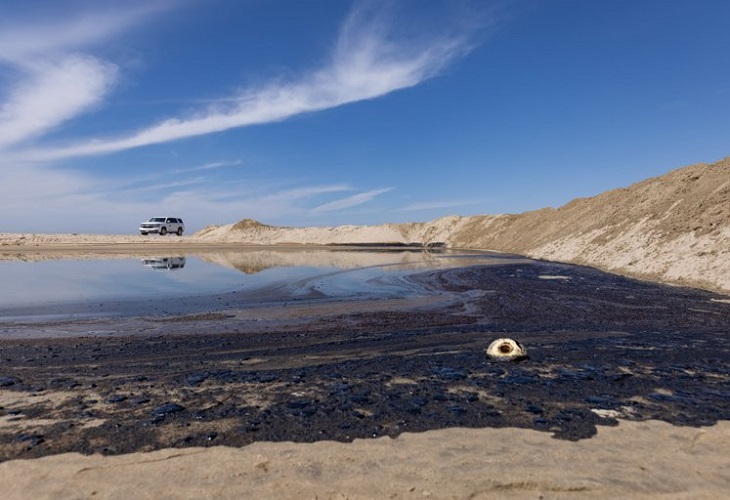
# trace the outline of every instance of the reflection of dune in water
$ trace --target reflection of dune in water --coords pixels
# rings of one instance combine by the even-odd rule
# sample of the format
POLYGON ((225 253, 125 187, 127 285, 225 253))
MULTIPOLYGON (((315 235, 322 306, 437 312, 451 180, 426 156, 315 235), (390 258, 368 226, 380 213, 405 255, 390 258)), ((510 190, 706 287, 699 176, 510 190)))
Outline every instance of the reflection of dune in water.
POLYGON ((330 250, 305 250, 299 249, 280 249, 230 251, 210 253, 203 253, 196 255, 203 261, 235 269, 248 274, 254 274, 270 268, 279 267, 307 267, 349 269, 379 266, 392 266, 407 267, 434 266, 435 256, 427 252, 417 251, 387 251, 379 252, 371 250, 365 251, 330 250))
MULTIPOLYGON (((297 248, 293 249, 280 249, 268 248, 266 249, 196 253, 197 257, 206 262, 238 270, 247 274, 254 274, 273 267, 311 267, 320 268, 351 269, 388 266, 400 270, 426 268, 431 269, 480 264, 496 264, 515 261, 515 257, 500 254, 478 253, 462 253, 394 250, 308 249, 297 248)), ((522 258, 516 259, 525 262, 530 260, 522 258)))
POLYGON ((185 251, 167 252, 121 252, 117 253, 92 251, 88 252, 79 251, 73 252, 29 252, 0 254, 0 261, 25 262, 38 262, 62 260, 121 260, 130 259, 151 260, 167 258, 183 259, 187 256, 193 255, 206 262, 223 266, 249 274, 254 274, 270 268, 279 267, 332 267, 344 269, 388 265, 401 265, 405 266, 420 265, 431 266, 438 257, 430 251, 417 250, 339 249, 302 249, 302 247, 280 248, 263 247, 226 250, 189 249, 185 251))

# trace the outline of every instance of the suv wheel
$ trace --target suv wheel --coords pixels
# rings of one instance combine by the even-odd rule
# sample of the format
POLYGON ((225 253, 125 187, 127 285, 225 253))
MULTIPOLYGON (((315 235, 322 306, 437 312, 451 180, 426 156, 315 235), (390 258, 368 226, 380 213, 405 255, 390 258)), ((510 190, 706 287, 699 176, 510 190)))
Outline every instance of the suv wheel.
POLYGON ((159 232, 160 235, 163 236, 167 234, 167 229, 164 227, 162 227, 159 232))
POLYGON ((178 236, 182 236, 183 232, 183 229, 182 228, 178 228, 177 233, 178 236))

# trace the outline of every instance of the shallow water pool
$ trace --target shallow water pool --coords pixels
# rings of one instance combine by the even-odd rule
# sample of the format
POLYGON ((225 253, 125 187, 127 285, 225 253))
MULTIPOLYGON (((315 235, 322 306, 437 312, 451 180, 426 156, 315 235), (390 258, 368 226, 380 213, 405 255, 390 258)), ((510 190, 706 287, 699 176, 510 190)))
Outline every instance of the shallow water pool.
POLYGON ((131 255, 99 256, 90 255, 67 258, 35 256, 33 261, 21 259, 0 261, 0 319, 76 314, 88 316, 98 315, 147 313, 165 303, 167 312, 184 312, 188 310, 184 298, 216 295, 234 292, 250 292, 249 297, 255 301, 267 289, 288 297, 323 296, 336 298, 404 296, 414 292, 413 286, 400 278, 406 274, 422 270, 512 261, 520 258, 481 252, 439 252, 379 250, 281 249, 268 248, 221 252, 207 252, 194 255, 135 256, 131 255))

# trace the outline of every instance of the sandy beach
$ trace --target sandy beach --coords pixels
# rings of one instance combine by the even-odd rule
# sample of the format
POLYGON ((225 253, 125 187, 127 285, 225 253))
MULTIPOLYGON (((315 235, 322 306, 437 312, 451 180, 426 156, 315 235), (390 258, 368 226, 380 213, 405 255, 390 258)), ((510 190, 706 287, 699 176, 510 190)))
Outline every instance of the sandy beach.
POLYGON ((728 147, 730 100, 730 1, 348 0, 303 1, 223 0, 0 0, 0 400, 0 500, 357 499, 730 500, 730 159, 728 147))
MULTIPOLYGON (((514 258, 492 265, 418 272, 408 279, 429 292, 417 297, 386 300, 334 301, 312 295, 295 303, 281 295, 255 307, 226 306, 201 314, 78 321, 4 322, 0 346, 4 360, 0 378, 0 483, 8 498, 424 498, 585 498, 598 495, 638 498, 717 498, 730 488, 726 450, 730 436, 728 395, 730 306, 721 294, 633 280, 582 267, 514 258), (516 338, 529 347, 530 358, 520 364, 490 361, 483 353, 490 340, 505 336, 516 338)), ((95 242, 92 248, 62 239, 34 247, 34 259, 147 252, 148 242, 95 242)), ((166 241, 170 247, 194 250, 195 243, 183 239, 166 241)), ((5 245, 3 259, 14 255, 5 245)))
POLYGON ((109 457, 66 454, 33 460, 1 462, 0 471, 5 499, 44 498, 260 498, 307 499, 432 498, 455 499, 478 498, 637 498, 710 499, 724 498, 730 488, 727 453, 730 442, 730 425, 726 422, 705 428, 679 427, 652 421, 648 422, 623 422, 616 427, 602 427, 594 439, 575 442, 558 441, 541 432, 518 429, 452 429, 358 441, 347 444, 323 441, 309 444, 279 443, 257 443, 241 448, 226 447, 173 449, 109 457))

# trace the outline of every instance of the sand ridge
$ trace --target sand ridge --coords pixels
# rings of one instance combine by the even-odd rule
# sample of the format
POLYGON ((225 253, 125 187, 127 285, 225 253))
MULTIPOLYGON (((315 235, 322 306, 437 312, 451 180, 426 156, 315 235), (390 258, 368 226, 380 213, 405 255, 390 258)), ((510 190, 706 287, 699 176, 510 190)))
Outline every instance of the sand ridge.
POLYGON ((423 223, 301 228, 269 226, 247 219, 235 224, 208 227, 193 235, 199 241, 268 244, 292 243, 309 244, 336 244, 373 242, 392 243, 444 243, 453 248, 492 250, 518 254, 540 259, 584 265, 644 279, 730 292, 730 157, 711 165, 699 164, 677 169, 664 175, 588 198, 577 199, 557 209, 548 208, 520 214, 482 215, 468 217, 450 216, 423 223))
POLYGON ((178 237, 144 237, 137 235, 33 234, 0 233, 0 259, 15 259, 33 252, 95 252, 107 255, 124 252, 170 249, 183 252, 215 248, 233 249, 248 245, 265 246, 375 244, 397 245, 410 244, 445 244, 452 248, 487 250, 518 254, 533 258, 590 266, 607 271, 653 281, 730 292, 730 157, 713 164, 698 164, 674 170, 664 175, 588 198, 577 199, 557 209, 549 208, 518 214, 450 216, 423 223, 387 224, 369 226, 305 227, 276 227, 246 218, 235 224, 209 226, 190 236, 178 237))

